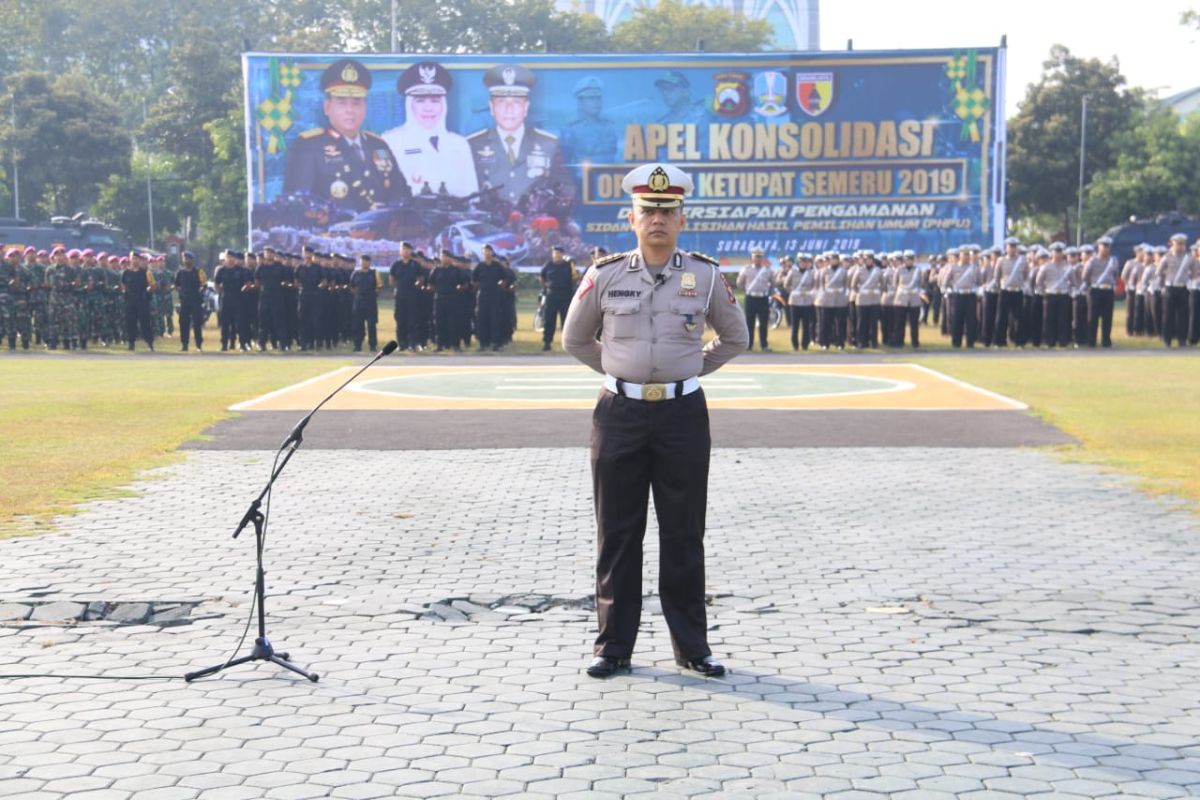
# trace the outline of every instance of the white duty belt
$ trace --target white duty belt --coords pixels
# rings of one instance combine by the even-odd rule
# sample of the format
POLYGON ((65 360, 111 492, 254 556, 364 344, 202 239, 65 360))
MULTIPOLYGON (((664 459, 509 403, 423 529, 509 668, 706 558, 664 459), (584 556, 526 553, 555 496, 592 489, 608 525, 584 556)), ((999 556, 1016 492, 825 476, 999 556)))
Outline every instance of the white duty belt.
POLYGON ((640 384, 628 382, 610 375, 606 375, 603 382, 604 387, 611 392, 633 399, 651 402, 674 399, 693 393, 701 387, 697 376, 683 380, 669 383, 654 383, 640 384))

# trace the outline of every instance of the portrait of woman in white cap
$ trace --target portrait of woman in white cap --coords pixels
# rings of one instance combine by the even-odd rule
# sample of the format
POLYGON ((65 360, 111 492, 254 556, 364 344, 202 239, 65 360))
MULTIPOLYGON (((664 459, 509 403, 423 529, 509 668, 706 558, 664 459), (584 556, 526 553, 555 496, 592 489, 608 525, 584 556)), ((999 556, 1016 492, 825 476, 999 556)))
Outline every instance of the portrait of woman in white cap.
POLYGON ((414 197, 423 193, 439 194, 443 192, 451 196, 462 197, 476 192, 479 187, 473 160, 465 137, 447 130, 446 119, 448 109, 447 98, 454 81, 448 70, 436 62, 426 61, 412 64, 397 80, 397 90, 405 99, 405 123, 383 134, 409 184, 414 197))

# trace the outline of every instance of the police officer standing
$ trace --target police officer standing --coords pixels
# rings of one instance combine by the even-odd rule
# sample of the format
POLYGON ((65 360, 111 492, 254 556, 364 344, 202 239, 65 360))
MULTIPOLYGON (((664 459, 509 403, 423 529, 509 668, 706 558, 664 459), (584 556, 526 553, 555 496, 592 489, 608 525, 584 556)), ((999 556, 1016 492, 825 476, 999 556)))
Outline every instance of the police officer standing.
POLYGON ((697 377, 713 372, 745 348, 749 338, 733 294, 724 283, 715 260, 675 249, 686 222, 681 205, 693 182, 686 173, 668 164, 649 164, 632 170, 621 183, 634 202, 627 218, 638 239, 638 249, 594 263, 579 287, 563 328, 566 352, 606 377, 595 411, 591 453, 598 538, 596 606, 600 628, 587 674, 602 679, 629 667, 640 621, 642 549, 649 491, 653 490, 660 531, 660 596, 677 664, 706 676, 722 676, 726 670, 712 655, 707 641, 703 539, 711 440, 705 399, 697 377), (701 342, 706 323, 717 333, 706 346, 701 342))
POLYGON ((575 272, 573 266, 565 257, 565 252, 561 246, 556 245, 552 248, 551 260, 543 266, 540 276, 541 285, 545 295, 543 341, 543 351, 550 351, 559 319, 565 319, 575 285, 575 272))
POLYGON ((302 262, 296 269, 295 276, 299 294, 298 318, 299 346, 302 353, 319 347, 320 301, 321 285, 323 281, 323 270, 317 262, 314 249, 306 244, 301 250, 302 262))
POLYGON ((507 303, 507 295, 501 292, 501 288, 505 278, 503 266, 496 260, 494 250, 490 244, 482 247, 483 260, 474 266, 471 279, 477 288, 476 324, 475 328, 480 350, 499 350, 504 340, 504 327, 507 322, 507 316, 501 303, 507 303))
POLYGON ((362 253, 358 259, 358 269, 351 275, 352 309, 352 323, 354 352, 361 352, 364 336, 364 326, 369 347, 371 351, 377 350, 378 293, 382 286, 382 281, 378 273, 373 269, 370 256, 362 253))
POLYGON ((194 332, 194 338, 197 352, 202 350, 202 331, 204 319, 202 303, 202 290, 207 282, 207 277, 202 269, 196 267, 194 254, 190 251, 183 251, 180 269, 176 272, 173 283, 179 295, 179 326, 182 352, 187 352, 189 348, 189 334, 194 332))
POLYGON ((154 334, 150 310, 151 294, 156 286, 153 276, 141 257, 131 253, 129 266, 123 271, 121 279, 124 295, 124 316, 128 350, 134 350, 139 326, 150 350, 154 351, 153 338, 154 334))
POLYGON ((1155 273, 1158 284, 1162 287, 1162 321, 1160 329, 1164 345, 1169 348, 1175 340, 1179 346, 1183 346, 1188 336, 1189 298, 1189 283, 1200 274, 1200 264, 1187 251, 1187 236, 1178 232, 1170 237, 1170 251, 1161 256, 1155 273))
POLYGON ((434 314, 435 318, 437 353, 452 347, 455 351, 461 351, 461 327, 458 319, 460 288, 463 282, 463 277, 451 251, 443 248, 440 253, 440 262, 433 271, 431 278, 434 291, 434 314))
POLYGON ((417 345, 416 319, 417 315, 416 303, 420 277, 418 264, 415 260, 411 243, 401 242, 399 258, 390 266, 389 279, 394 291, 394 308, 393 312, 396 339, 402 350, 415 350, 417 345))
POLYGON ((226 250, 222 257, 222 263, 214 272, 214 283, 219 293, 220 303, 218 315, 221 338, 221 348, 223 352, 237 347, 238 318, 241 301, 241 291, 245 280, 243 270, 239 263, 241 254, 236 251, 226 250))
POLYGON ((1061 242, 1055 241, 1050 246, 1051 259, 1039 269, 1035 281, 1035 289, 1043 296, 1042 339, 1047 347, 1052 348, 1059 346, 1068 347, 1071 339, 1071 292, 1072 282, 1071 267, 1066 259, 1066 246, 1061 242))
POLYGON ((1117 258, 1111 254, 1112 238, 1103 235, 1096 243, 1097 253, 1084 265, 1083 281, 1087 289, 1087 347, 1094 348, 1097 344, 1097 337, 1099 332, 1101 345, 1106 348, 1112 348, 1111 334, 1116 281, 1120 270, 1120 264, 1117 258))
POLYGON ((774 278, 772 270, 762 248, 756 247, 751 250, 751 260, 740 272, 737 279, 737 287, 743 290, 745 297, 744 315, 749 338, 748 349, 752 349, 756 321, 758 326, 758 336, 762 352, 768 350, 767 340, 770 296, 774 278))
POLYGON ((282 343, 286 329, 283 304, 283 287, 282 283, 284 267, 273 248, 265 247, 255 272, 255 280, 260 288, 258 307, 258 343, 260 352, 266 350, 268 339, 276 352, 283 349, 282 343))

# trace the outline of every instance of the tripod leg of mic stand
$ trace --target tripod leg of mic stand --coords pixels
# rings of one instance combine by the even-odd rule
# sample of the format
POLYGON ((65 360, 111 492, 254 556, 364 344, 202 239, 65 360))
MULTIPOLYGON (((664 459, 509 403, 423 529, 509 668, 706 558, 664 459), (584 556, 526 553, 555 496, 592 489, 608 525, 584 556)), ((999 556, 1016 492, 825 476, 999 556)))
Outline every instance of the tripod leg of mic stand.
POLYGON ((288 661, 279 655, 272 655, 267 658, 267 660, 302 676, 315 683, 320 679, 318 673, 310 673, 288 661))
POLYGON ((236 666, 256 659, 254 655, 246 655, 222 664, 187 673, 184 676, 185 682, 190 682, 198 678, 204 677, 221 671, 229 667, 236 666))

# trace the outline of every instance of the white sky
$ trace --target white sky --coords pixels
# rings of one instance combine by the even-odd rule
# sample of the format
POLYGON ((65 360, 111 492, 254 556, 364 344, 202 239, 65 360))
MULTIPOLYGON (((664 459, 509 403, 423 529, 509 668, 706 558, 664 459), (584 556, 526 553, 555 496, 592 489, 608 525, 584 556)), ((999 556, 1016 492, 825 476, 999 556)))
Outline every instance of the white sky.
POLYGON ((1106 60, 1115 55, 1129 84, 1156 90, 1161 98, 1200 85, 1200 31, 1178 24, 1183 11, 1200 8, 1200 0, 1139 0, 1117 3, 1076 0, 1003 0, 980 3, 969 0, 820 0, 820 34, 822 50, 844 49, 847 39, 853 39, 855 50, 942 48, 998 45, 1002 34, 1008 37, 1007 116, 1015 114, 1028 84, 1038 81, 1052 45, 1063 44, 1075 55, 1106 60))

